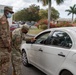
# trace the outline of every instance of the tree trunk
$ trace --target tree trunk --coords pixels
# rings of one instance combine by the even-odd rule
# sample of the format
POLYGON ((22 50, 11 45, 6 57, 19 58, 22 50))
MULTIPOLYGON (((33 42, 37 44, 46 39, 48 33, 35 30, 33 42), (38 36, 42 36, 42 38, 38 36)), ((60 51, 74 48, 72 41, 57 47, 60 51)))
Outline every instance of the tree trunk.
POLYGON ((48 30, 50 28, 50 24, 51 14, 51 0, 48 0, 48 30))
POLYGON ((73 22, 74 14, 72 14, 72 24, 73 22))

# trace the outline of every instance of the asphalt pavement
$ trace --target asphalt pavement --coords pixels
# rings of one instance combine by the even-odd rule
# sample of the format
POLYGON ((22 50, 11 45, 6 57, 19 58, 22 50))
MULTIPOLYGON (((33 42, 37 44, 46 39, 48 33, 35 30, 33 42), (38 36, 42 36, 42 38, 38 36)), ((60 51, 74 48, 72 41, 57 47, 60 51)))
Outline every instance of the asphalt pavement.
MULTIPOLYGON (((45 74, 41 71, 35 67, 31 65, 28 67, 26 67, 22 65, 22 75, 47 75, 45 74)), ((9 71, 7 75, 11 75, 12 73, 12 64, 9 69, 9 71)))
POLYGON ((45 74, 39 70, 35 67, 31 65, 30 67, 26 67, 22 65, 22 71, 23 75, 47 75, 45 74))

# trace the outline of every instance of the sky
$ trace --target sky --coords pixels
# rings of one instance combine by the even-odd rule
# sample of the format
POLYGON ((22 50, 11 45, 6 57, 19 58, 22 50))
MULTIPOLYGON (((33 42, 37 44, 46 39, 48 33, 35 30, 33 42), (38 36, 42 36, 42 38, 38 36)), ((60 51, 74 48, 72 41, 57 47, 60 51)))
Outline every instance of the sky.
MULTIPOLYGON (((43 6, 41 2, 37 2, 37 0, 0 0, 0 5, 2 5, 13 6, 13 11, 16 12, 24 8, 28 8, 31 4, 35 4, 40 6, 40 9, 47 9, 49 7, 47 6, 43 6)), ((63 4, 59 5, 56 4, 55 0, 52 0, 52 7, 53 7, 57 10, 58 10, 60 14, 60 18, 71 18, 73 16, 69 15, 70 16, 66 15, 69 13, 64 11, 67 9, 69 9, 69 7, 74 5, 76 2, 76 0, 65 0, 63 4)), ((76 18, 76 16, 73 17, 76 18)))

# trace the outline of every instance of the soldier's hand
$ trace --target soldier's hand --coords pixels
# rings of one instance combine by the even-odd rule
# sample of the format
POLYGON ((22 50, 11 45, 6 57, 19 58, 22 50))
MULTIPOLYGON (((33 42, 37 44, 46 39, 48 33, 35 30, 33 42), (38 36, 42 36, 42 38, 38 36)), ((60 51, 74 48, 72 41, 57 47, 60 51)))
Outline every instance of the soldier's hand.
POLYGON ((11 41, 9 39, 9 43, 8 52, 11 52, 11 41))
POLYGON ((33 36, 33 38, 31 38, 31 42, 34 42, 36 40, 33 36))

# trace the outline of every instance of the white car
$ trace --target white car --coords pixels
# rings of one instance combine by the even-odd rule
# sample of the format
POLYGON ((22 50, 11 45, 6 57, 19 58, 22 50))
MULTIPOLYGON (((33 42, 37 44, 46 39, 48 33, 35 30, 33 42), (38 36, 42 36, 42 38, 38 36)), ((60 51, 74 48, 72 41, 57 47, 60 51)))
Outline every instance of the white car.
POLYGON ((35 39, 37 39, 33 42, 28 43, 24 43, 21 47, 23 59, 23 64, 26 66, 28 66, 28 64, 32 64, 33 65, 48 75, 76 75, 76 27, 64 27, 60 28, 54 28, 48 29, 39 33, 39 34, 35 36, 35 39))

